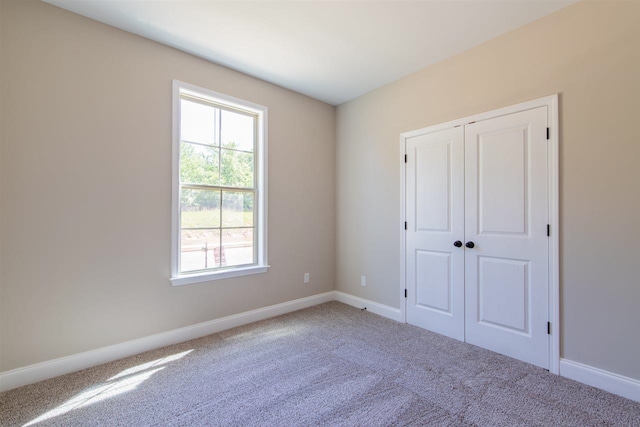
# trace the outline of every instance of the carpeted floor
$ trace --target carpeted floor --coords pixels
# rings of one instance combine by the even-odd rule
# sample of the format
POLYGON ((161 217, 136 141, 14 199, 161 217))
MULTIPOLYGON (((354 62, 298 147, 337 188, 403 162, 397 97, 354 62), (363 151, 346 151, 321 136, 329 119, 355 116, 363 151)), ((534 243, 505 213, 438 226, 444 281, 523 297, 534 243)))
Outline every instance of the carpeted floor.
POLYGON ((0 425, 115 426, 175 425, 180 426, 304 426, 308 425, 373 426, 435 425, 439 426, 600 425, 640 426, 640 404, 549 373, 542 369, 408 325, 401 324, 336 302, 332 302, 304 310, 136 356, 10 391, 0 395, 0 425))

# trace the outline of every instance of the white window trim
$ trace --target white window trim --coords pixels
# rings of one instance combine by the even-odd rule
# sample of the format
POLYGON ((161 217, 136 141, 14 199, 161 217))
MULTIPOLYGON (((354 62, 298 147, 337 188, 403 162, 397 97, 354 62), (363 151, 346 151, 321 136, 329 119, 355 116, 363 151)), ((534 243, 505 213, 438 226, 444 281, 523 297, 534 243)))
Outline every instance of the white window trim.
POLYGON ((269 267, 267 260, 267 133, 267 107, 233 97, 173 79, 172 104, 172 188, 171 253, 171 274, 170 281, 173 286, 192 284, 243 276, 263 273, 267 271, 269 267), (181 92, 210 98, 214 102, 220 103, 256 114, 258 118, 257 135, 257 160, 255 165, 257 201, 258 210, 257 221, 257 261, 255 265, 209 271, 200 271, 193 273, 180 273, 179 264, 180 202, 180 185, 179 168, 180 152, 179 105, 181 92))

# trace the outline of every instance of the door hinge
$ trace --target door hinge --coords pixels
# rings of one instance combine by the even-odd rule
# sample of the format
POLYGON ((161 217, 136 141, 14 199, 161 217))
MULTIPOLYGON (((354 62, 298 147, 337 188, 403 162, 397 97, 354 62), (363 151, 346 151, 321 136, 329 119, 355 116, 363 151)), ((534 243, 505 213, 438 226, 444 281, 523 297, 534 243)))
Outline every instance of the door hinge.
POLYGON ((547 235, 549 238, 550 234, 550 224, 547 224, 547 235))
POLYGON ((407 298, 407 289, 404 289, 404 297, 407 298))
POLYGON ((548 335, 551 335, 551 323, 549 322, 547 322, 547 331, 548 335))
POLYGON ((404 162, 407 163, 408 161, 408 157, 406 153, 404 156, 404 162))
POLYGON ((407 230, 407 223, 405 220, 404 225, 404 229, 407 230))
POLYGON ((546 132, 546 139, 549 140, 550 138, 550 129, 551 128, 547 127, 546 132))

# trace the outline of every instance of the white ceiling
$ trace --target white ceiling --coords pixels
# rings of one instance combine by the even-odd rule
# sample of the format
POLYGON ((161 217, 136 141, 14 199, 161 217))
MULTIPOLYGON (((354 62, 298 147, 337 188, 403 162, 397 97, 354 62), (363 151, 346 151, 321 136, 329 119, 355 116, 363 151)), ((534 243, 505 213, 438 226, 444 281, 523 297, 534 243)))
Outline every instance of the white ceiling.
POLYGON ((309 0, 287 1, 139 0, 42 0, 54 5, 173 47, 334 105, 340 104, 556 11, 577 0, 442 0, 420 1, 317 1, 309 0))

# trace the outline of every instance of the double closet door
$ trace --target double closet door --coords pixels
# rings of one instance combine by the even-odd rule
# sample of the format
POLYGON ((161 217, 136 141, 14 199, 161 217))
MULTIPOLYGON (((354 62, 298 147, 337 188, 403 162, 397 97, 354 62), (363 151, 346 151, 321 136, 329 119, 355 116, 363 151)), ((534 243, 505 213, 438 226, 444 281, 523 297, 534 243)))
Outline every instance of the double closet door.
POLYGON ((548 313, 549 309, 549 256, 548 219, 549 206, 548 181, 547 107, 544 106, 448 129, 422 134, 406 139, 406 253, 407 322, 448 336, 549 369, 548 313))

